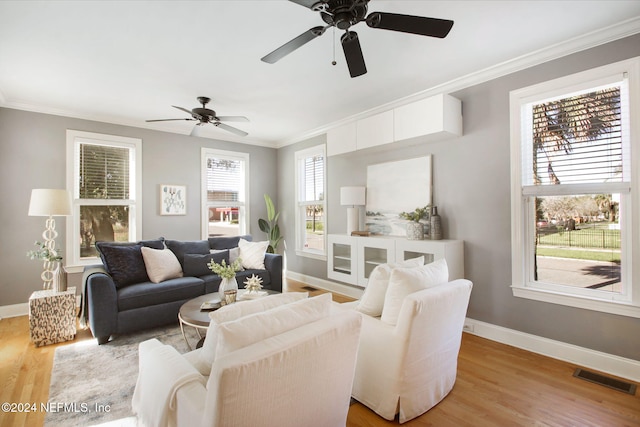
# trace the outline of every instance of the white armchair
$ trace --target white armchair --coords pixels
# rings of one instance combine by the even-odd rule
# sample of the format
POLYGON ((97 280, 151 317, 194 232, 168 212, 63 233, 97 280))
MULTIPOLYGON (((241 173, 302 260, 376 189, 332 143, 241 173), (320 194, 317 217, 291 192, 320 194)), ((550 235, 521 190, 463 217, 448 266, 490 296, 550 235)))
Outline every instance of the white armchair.
MULTIPOLYGON (((297 426, 308 425, 333 427, 345 425, 350 402, 362 318, 359 314, 352 311, 330 314, 331 296, 327 296, 307 299, 219 324, 216 330, 216 353, 208 377, 202 374, 202 348, 180 356, 174 348, 152 340, 140 344, 140 372, 132 403, 134 411, 138 416, 138 425, 201 427, 226 426, 297 426)), ((212 334, 213 322, 207 337, 212 334)))
POLYGON ((395 326, 384 322, 379 318, 363 315, 363 321, 352 396, 384 418, 391 421, 397 413, 401 424, 426 412, 438 403, 452 390, 456 378, 458 353, 460 348, 462 331, 473 283, 464 279, 459 279, 404 296, 395 326))

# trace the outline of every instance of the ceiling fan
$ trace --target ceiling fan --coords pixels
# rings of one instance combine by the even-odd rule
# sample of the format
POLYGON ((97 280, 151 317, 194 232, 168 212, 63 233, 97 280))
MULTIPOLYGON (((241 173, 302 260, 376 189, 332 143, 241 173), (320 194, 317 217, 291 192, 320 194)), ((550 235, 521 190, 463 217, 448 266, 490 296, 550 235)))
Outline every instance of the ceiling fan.
POLYGON ((210 123, 215 126, 240 136, 246 136, 248 133, 223 123, 224 121, 233 122, 250 122, 245 116, 217 116, 215 111, 205 107, 210 102, 210 98, 201 96, 196 99, 202 104, 202 107, 198 107, 191 110, 177 106, 172 106, 191 115, 191 118, 162 119, 146 120, 146 122, 173 121, 181 120, 192 121, 198 121, 191 132, 191 136, 198 136, 199 126, 200 126, 210 123))
POLYGON ((341 37, 341 42, 351 77, 357 77, 367 72, 363 55, 357 33, 348 29, 352 26, 364 20, 369 27, 441 38, 446 37, 454 24, 451 20, 381 12, 373 12, 367 16, 368 0, 288 0, 319 13, 321 17, 327 25, 314 27, 288 42, 262 58, 261 60, 268 63, 274 63, 310 41, 322 35, 330 26, 346 31, 341 37))

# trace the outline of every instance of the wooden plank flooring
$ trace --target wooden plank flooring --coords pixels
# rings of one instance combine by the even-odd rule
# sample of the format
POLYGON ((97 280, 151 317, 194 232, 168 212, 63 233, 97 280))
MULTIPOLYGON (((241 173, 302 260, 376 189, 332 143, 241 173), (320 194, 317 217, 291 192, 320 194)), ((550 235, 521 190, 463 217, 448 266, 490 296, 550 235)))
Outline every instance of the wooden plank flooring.
MULTIPOLYGON (((576 366, 464 333, 460 355, 457 380, 453 390, 441 403, 422 416, 403 425, 412 427, 429 426, 443 427, 483 426, 572 426, 605 427, 640 426, 640 390, 633 396, 573 377, 576 366)), ((36 403, 39 409, 40 402, 47 402, 50 378, 55 348, 69 342, 36 348, 30 341, 27 316, 0 320, 0 403, 36 403)), ((347 427, 361 427, 398 425, 397 421, 386 421, 358 402, 350 406, 347 427)), ((0 412, 0 427, 43 426, 45 414, 39 411, 31 413, 12 413, 0 412)), ((286 288, 291 291, 302 290, 304 284, 289 281, 286 288)), ((75 341, 92 339, 90 332, 79 330, 75 341)), ((341 302, 350 301, 348 297, 334 295, 334 300, 341 302)), ((315 295, 325 291, 317 290, 309 293, 315 295)))

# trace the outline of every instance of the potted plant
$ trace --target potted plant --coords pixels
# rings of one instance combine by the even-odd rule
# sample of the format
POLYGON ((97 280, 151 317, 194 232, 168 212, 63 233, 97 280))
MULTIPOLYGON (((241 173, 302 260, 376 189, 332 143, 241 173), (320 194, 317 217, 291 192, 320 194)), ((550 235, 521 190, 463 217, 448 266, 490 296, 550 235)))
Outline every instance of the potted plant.
POLYGON ((283 240, 283 236, 281 236, 279 227, 277 223, 280 213, 276 212, 274 204, 272 200, 268 194, 264 194, 267 210, 267 220, 263 219, 259 219, 258 222, 260 230, 267 234, 267 237, 269 241, 269 245, 267 248, 267 253, 275 253, 279 244, 283 240))
POLYGON ((62 264, 63 257, 59 254, 58 249, 50 249, 45 243, 36 241, 34 244, 39 248, 27 252, 27 256, 33 260, 40 260, 44 261, 44 270, 41 276, 44 283, 43 286, 44 289, 53 289, 59 292, 66 291, 67 287, 66 280, 66 272, 62 264))
POLYGON ((219 275, 222 279, 218 290, 218 294, 222 302, 225 301, 225 296, 224 292, 230 290, 238 290, 238 287, 236 279, 236 272, 242 268, 242 262, 240 258, 237 258, 234 262, 227 264, 224 258, 219 264, 212 260, 206 266, 213 272, 219 275))
POLYGON ((430 212, 430 204, 425 206, 416 208, 413 212, 401 212, 399 215, 401 218, 409 221, 406 226, 407 238, 410 240, 420 240, 424 239, 424 225, 420 221, 424 220, 428 220, 430 212))

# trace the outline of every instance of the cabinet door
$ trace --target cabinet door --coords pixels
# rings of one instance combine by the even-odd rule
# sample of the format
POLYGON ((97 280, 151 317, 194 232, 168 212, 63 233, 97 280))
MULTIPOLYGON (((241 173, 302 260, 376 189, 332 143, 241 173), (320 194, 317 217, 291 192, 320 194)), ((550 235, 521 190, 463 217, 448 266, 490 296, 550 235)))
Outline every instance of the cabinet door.
POLYGON ((395 250, 395 239, 385 238, 363 237, 358 239, 357 249, 358 271, 358 279, 357 283, 359 286, 366 287, 370 274, 377 265, 394 262, 396 257, 395 250))
POLYGON ((337 128, 331 129, 327 132, 327 155, 331 156, 355 151, 357 147, 356 145, 357 141, 357 126, 355 122, 351 122, 337 128))
POLYGON ((350 236, 342 235, 328 235, 328 259, 327 268, 328 266, 327 276, 332 279, 355 285, 357 283, 356 240, 350 236))
POLYGON ((371 147, 392 143, 394 140, 394 114, 393 110, 391 110, 363 119, 357 121, 357 149, 359 150, 371 147))
POLYGON ((446 259, 449 272, 449 280, 454 280, 460 278, 464 278, 464 252, 463 241, 459 240, 441 240, 437 241, 421 240, 413 240, 399 239, 396 245, 396 260, 399 262, 408 259, 425 256, 425 265, 439 259, 446 259))

